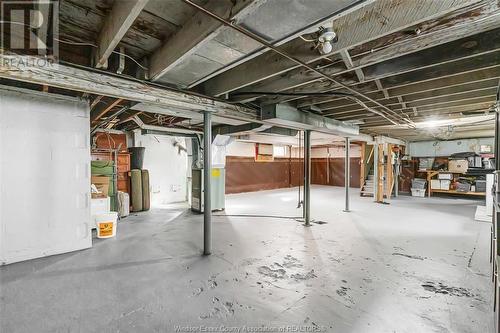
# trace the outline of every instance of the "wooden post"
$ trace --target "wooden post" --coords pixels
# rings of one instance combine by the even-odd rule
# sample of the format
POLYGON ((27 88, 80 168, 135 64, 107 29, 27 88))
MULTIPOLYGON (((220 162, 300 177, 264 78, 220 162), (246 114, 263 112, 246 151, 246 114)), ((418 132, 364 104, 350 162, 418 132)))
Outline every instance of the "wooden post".
POLYGON ((378 157, 376 162, 378 166, 378 172, 376 181, 377 191, 377 196, 376 201, 379 202, 383 202, 384 196, 384 162, 383 164, 384 158, 384 144, 377 144, 377 148, 376 146, 375 149, 378 149, 378 157))
POLYGON ((387 144, 387 168, 386 187, 386 198, 389 199, 391 198, 394 177, 393 176, 392 155, 393 144, 387 144))
MULTIPOLYGON (((365 183, 366 162, 365 160, 366 158, 366 144, 367 143, 363 142, 361 144, 360 150, 361 148, 360 163, 360 189, 362 190, 365 183)), ((362 195, 361 192, 360 195, 362 195)))

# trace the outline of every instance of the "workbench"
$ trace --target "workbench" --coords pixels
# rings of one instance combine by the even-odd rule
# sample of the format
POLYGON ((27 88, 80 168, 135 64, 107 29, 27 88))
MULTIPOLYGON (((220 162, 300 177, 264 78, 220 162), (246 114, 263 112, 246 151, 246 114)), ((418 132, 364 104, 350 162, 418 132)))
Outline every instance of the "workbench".
POLYGON ((455 175, 465 175, 465 174, 447 171, 426 170, 427 189, 428 197, 429 197, 434 193, 439 193, 452 194, 472 196, 477 196, 484 197, 486 196, 486 192, 465 192, 454 190, 431 189, 431 181, 433 177, 441 173, 444 174, 453 174, 455 179, 455 175))

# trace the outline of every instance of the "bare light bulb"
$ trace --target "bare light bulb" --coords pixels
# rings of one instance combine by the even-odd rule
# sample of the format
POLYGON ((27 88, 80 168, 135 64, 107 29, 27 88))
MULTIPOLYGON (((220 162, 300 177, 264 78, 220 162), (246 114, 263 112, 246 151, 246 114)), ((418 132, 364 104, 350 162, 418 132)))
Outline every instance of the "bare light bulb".
POLYGON ((321 53, 324 54, 330 54, 328 53, 332 52, 333 47, 331 43, 328 41, 324 42, 323 42, 321 46, 321 53))

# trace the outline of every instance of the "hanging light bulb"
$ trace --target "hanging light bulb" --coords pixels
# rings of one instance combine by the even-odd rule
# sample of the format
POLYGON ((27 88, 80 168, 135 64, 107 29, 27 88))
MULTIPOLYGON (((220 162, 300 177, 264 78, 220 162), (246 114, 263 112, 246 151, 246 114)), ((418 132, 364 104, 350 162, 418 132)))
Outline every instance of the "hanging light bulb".
POLYGON ((333 47, 331 43, 332 42, 327 41, 325 42, 323 42, 320 46, 320 53, 325 55, 330 53, 332 51, 333 47))

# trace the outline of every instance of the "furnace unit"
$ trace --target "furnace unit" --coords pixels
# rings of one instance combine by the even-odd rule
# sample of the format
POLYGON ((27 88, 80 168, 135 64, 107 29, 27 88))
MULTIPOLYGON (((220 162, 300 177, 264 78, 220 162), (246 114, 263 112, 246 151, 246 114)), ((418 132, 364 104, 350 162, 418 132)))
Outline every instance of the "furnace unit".
MULTIPOLYGON (((212 211, 225 209, 225 168, 212 168, 211 177, 211 197, 212 211)), ((193 211, 202 213, 204 211, 203 200, 203 187, 204 169, 196 169, 192 168, 192 194, 191 207, 193 211)))

